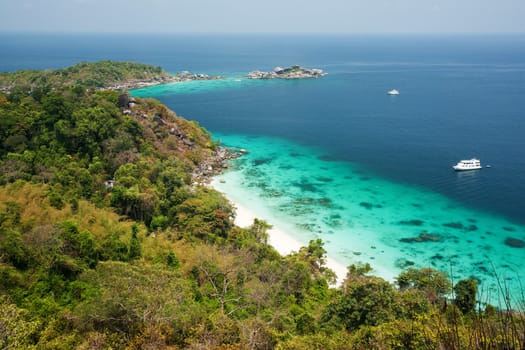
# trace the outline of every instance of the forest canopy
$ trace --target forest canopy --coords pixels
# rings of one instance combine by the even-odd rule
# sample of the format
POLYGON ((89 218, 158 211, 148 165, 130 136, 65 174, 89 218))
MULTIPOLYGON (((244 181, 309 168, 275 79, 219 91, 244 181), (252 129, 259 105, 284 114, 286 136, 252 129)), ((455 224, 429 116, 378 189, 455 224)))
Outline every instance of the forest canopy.
POLYGON ((125 83, 131 81, 144 81, 155 80, 160 81, 168 79, 172 76, 160 67, 141 63, 129 62, 99 61, 97 62, 84 62, 65 68, 53 70, 21 70, 14 72, 8 72, 0 73, 0 89, 9 90, 15 87, 21 88, 50 87, 76 86, 102 88, 125 83))

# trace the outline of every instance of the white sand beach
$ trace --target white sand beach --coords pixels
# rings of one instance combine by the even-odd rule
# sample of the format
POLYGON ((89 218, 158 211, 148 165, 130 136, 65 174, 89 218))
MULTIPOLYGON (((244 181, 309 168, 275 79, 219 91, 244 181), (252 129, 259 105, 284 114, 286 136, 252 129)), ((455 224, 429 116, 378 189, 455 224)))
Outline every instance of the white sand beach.
MULTIPOLYGON (((256 208, 249 208, 233 201, 230 197, 226 196, 234 206, 236 210, 235 224, 240 227, 246 228, 252 225, 255 218, 264 220, 273 227, 268 231, 269 237, 269 244, 273 246, 281 255, 287 255, 294 251, 298 251, 301 247, 306 246, 309 242, 300 242, 289 235, 285 231, 279 224, 274 222, 271 217, 267 217, 264 213, 258 213, 256 208)), ((339 286, 343 281, 346 276, 347 268, 342 264, 327 256, 326 263, 327 267, 334 271, 337 276, 337 280, 336 285, 339 286)), ((210 184, 211 187, 221 192, 217 185, 217 178, 214 178, 210 184)))

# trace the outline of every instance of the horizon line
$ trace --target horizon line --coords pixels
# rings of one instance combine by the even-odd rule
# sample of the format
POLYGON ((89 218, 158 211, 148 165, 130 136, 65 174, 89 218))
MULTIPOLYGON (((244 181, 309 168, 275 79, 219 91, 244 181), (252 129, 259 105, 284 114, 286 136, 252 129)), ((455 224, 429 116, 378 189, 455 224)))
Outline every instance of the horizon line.
POLYGON ((35 34, 42 35, 42 34, 55 35, 140 35, 207 35, 211 36, 216 35, 237 35, 241 36, 258 35, 278 35, 301 36, 315 35, 320 36, 326 35, 337 36, 404 36, 476 36, 519 35, 525 35, 525 31, 521 32, 505 32, 501 31, 491 32, 292 32, 274 32, 270 31, 266 32, 236 32, 226 31, 222 32, 202 31, 181 31, 177 32, 173 31, 148 31, 144 32, 136 31, 70 31, 14 30, 0 30, 0 34, 35 34))

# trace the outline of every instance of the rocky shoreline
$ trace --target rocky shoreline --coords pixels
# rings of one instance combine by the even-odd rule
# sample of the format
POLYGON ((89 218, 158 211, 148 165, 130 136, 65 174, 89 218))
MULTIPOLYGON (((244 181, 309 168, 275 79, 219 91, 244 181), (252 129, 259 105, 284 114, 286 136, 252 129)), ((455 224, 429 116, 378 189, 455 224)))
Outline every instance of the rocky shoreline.
MULTIPOLYGON (((222 146, 217 146, 215 150, 206 155, 193 170, 191 174, 193 184, 209 184, 214 176, 219 174, 229 167, 228 162, 239 157, 248 152, 244 149, 234 148, 229 148, 222 146)), ((174 122, 162 117, 159 113, 150 118, 155 124, 164 128, 167 132, 175 137, 178 142, 181 152, 193 149, 196 145, 187 134, 183 132, 179 126, 174 122)), ((144 120, 148 119, 148 112, 139 106, 143 103, 140 99, 136 99, 125 92, 119 96, 117 105, 121 109, 123 114, 140 120, 144 120)))
POLYGON ((259 71, 258 70, 250 72, 247 76, 250 79, 295 79, 314 78, 318 78, 327 74, 321 69, 314 69, 306 68, 296 65, 290 67, 286 68, 276 67, 273 71, 269 72, 259 71))
POLYGON ((240 149, 228 148, 219 146, 214 154, 200 163, 198 167, 193 170, 192 175, 192 179, 194 183, 201 184, 209 184, 214 176, 219 175, 229 167, 228 163, 230 160, 238 158, 247 152, 245 149, 240 149))

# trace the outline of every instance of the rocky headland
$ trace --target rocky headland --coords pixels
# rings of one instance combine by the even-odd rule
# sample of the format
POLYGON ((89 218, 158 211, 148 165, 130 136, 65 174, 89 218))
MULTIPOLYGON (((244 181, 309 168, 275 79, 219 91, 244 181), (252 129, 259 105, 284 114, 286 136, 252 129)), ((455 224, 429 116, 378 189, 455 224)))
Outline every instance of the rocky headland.
POLYGON ((192 179, 194 183, 203 184, 209 184, 214 176, 220 174, 228 168, 228 161, 240 157, 246 152, 244 149, 237 149, 218 146, 215 152, 200 163, 192 172, 192 179))
POLYGON ((295 79, 314 78, 318 78, 327 74, 323 70, 319 69, 314 69, 306 68, 296 65, 286 68, 277 67, 272 71, 269 72, 259 71, 258 70, 250 72, 247 76, 250 79, 295 79))
MULTIPOLYGON (((146 99, 132 97, 126 92, 121 94, 118 99, 117 105, 121 110, 123 114, 131 117, 142 125, 153 130, 155 135, 164 135, 165 139, 157 141, 156 145, 163 150, 168 144, 170 149, 182 154, 194 153, 203 147, 203 142, 198 140, 195 136, 195 130, 187 128, 184 123, 174 112, 164 108, 157 109, 154 103, 146 99)), ((197 152, 200 154, 198 163, 193 169, 191 173, 192 182, 198 184, 206 184, 210 182, 212 177, 221 173, 228 168, 228 161, 239 157, 248 152, 244 149, 232 148, 217 145, 212 148, 213 152, 197 152)))

